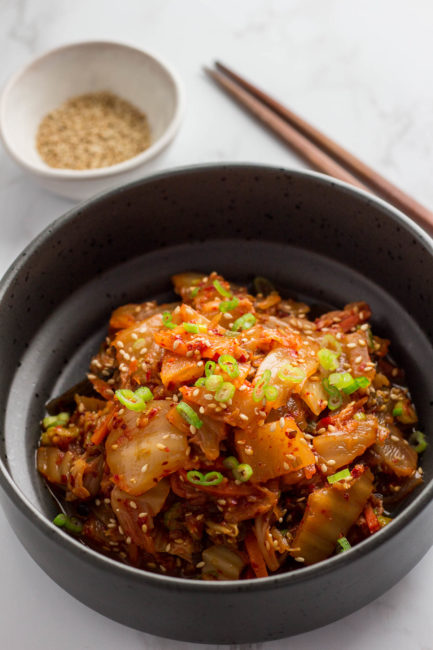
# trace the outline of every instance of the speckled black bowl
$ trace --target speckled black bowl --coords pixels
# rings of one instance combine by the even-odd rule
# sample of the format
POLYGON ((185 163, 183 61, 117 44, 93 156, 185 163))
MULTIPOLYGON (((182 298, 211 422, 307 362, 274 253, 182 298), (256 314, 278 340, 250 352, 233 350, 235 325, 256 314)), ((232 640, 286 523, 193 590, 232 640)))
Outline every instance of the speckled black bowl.
POLYGON ((432 436, 433 368, 431 306, 433 302, 433 242, 396 209, 367 195, 321 175, 246 165, 198 167, 161 174, 100 196, 74 209, 43 232, 18 258, 0 284, 0 310, 1 498, 9 521, 31 556, 58 584, 90 607, 125 624, 158 635, 189 641, 230 643, 266 640, 296 634, 328 623, 359 608, 388 589, 416 564, 433 542, 433 445, 424 455, 425 485, 414 493, 393 523, 349 552, 293 573, 254 581, 209 583, 163 577, 125 567, 90 550, 49 523, 57 510, 35 468, 34 456, 45 400, 80 379, 103 334, 111 308, 128 301, 168 297, 171 274, 191 268, 207 272, 216 269, 231 279, 246 282, 257 274, 269 277, 293 294, 337 305, 365 298, 373 308, 375 330, 392 338, 394 354, 407 371, 423 429, 432 436))

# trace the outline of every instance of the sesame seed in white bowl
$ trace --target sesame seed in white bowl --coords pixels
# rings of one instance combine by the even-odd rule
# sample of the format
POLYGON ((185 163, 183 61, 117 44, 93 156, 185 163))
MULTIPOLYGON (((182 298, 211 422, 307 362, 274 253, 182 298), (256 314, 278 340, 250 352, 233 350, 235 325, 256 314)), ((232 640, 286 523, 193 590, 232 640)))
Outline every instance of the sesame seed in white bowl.
POLYGON ((85 199, 97 193, 143 176, 145 164, 163 150, 175 136, 180 125, 184 107, 184 96, 182 86, 174 72, 156 56, 134 46, 112 41, 90 41, 70 44, 52 50, 35 59, 8 82, 0 98, 0 131, 4 146, 13 159, 35 178, 45 189, 72 199, 85 199), (128 103, 147 118, 150 136, 149 146, 135 155, 115 164, 88 169, 71 169, 51 166, 44 161, 37 148, 37 133, 42 120, 50 113, 63 105, 73 97, 99 93, 109 93, 128 103))

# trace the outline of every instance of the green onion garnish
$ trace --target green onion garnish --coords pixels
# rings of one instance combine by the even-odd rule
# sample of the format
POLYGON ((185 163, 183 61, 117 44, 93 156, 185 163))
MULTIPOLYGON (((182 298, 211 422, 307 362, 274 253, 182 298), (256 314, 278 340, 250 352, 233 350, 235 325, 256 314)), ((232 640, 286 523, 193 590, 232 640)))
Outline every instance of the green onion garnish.
POLYGON ((234 357, 226 354, 227 355, 221 355, 218 360, 218 363, 221 369, 232 379, 234 379, 238 377, 240 373, 239 369, 238 364, 234 357))
POLYGON ((392 414, 394 417, 401 416, 403 413, 403 403, 402 401, 398 401, 395 406, 392 412, 392 414))
POLYGON ((352 376, 349 372, 340 372, 338 373, 333 373, 329 375, 329 381, 330 385, 335 386, 339 391, 351 385, 354 380, 352 376))
POLYGON ((187 322, 182 323, 183 327, 183 328, 186 332, 191 333, 197 334, 200 332, 204 332, 208 331, 206 325, 187 322))
POLYGON ((328 378, 325 378, 322 380, 322 384, 329 396, 328 401, 328 407, 330 410, 334 410, 341 406, 343 400, 341 395, 338 389, 330 384, 328 378))
POLYGON ((336 338, 336 337, 329 333, 328 333, 323 336, 321 340, 323 347, 325 347, 333 351, 334 351, 340 356, 342 352, 342 347, 340 343, 336 338))
POLYGON ((199 291, 199 287, 195 287, 191 289, 191 297, 196 297, 199 291))
POLYGON ((325 370, 335 370, 338 366, 338 357, 339 355, 335 352, 326 348, 321 348, 318 352, 317 356, 320 364, 325 370))
POLYGON ((176 407, 177 412, 185 419, 188 424, 193 426, 198 429, 204 424, 200 419, 197 414, 188 404, 183 401, 181 401, 176 407))
POLYGON ((381 527, 383 527, 389 524, 392 520, 392 518, 385 516, 381 515, 377 515, 377 518, 379 523, 381 527))
POLYGON ((367 333, 368 347, 370 351, 374 351, 375 349, 375 344, 372 332, 370 326, 367 331, 367 333))
POLYGON ((241 482, 245 482, 249 480, 253 474, 252 468, 249 464, 241 463, 236 466, 233 470, 233 475, 235 479, 241 482))
POLYGON ((223 382, 220 388, 216 391, 215 395, 215 399, 220 402, 227 402, 232 399, 235 393, 235 387, 232 383, 228 382, 223 382))
POLYGON ((367 378, 362 376, 360 377, 354 378, 352 383, 342 389, 344 393, 349 395, 351 394, 360 388, 362 388, 366 387, 370 385, 370 380, 367 378))
POLYGON ((200 472, 196 470, 190 470, 187 474, 187 480, 191 483, 197 485, 208 486, 212 486, 220 484, 223 480, 223 475, 217 471, 213 471, 209 472, 204 475, 200 472))
POLYGON ((221 283, 217 280, 214 280, 213 283, 214 288, 223 296, 227 298, 231 298, 231 292, 224 288, 221 283))
POLYGON ((229 456, 224 459, 223 464, 227 469, 231 469, 232 470, 236 468, 239 464, 238 460, 233 456, 229 456))
POLYGON ((339 552, 342 552, 347 551, 351 549, 351 545, 347 539, 346 537, 342 537, 338 539, 337 542, 340 547, 339 552))
POLYGON ((328 483, 332 484, 339 481, 347 479, 351 477, 351 473, 349 469, 345 469, 327 477, 328 483))
POLYGON ((269 385, 265 387, 264 392, 264 393, 266 400, 271 402, 276 400, 278 396, 279 392, 278 388, 275 386, 269 386, 269 385))
POLYGON ((266 278, 261 276, 257 276, 253 281, 254 289, 256 294, 261 294, 265 297, 272 293, 275 289, 274 285, 266 278))
POLYGON ((354 414, 354 419, 358 421, 362 421, 366 419, 366 416, 364 412, 360 411, 359 411, 354 414))
POLYGON ((223 377, 220 375, 213 374, 215 375, 211 375, 205 379, 205 386, 207 390, 212 391, 217 391, 223 384, 223 377))
POLYGON ((172 316, 171 312, 167 311, 164 311, 162 315, 163 322, 164 326, 170 329, 174 329, 176 326, 176 324, 172 322, 172 316))
POLYGON ((265 389, 269 384, 271 377, 271 372, 268 368, 258 379, 255 385, 252 395, 254 402, 258 402, 265 398, 265 389))
POLYGON ((240 317, 234 322, 232 327, 232 331, 236 332, 240 330, 247 330, 254 326, 256 322, 256 319, 254 315, 250 313, 247 313, 240 317))
POLYGON ((65 528, 67 530, 72 533, 77 534, 81 533, 83 528, 82 523, 78 519, 74 517, 70 517, 62 513, 60 513, 54 518, 53 522, 56 526, 65 528))
POLYGON ((194 386, 198 387, 202 387, 205 386, 205 378, 203 377, 199 377, 201 378, 197 379, 194 385, 194 386))
POLYGON ((213 361, 210 360, 206 362, 205 367, 205 373, 206 377, 208 377, 215 373, 214 372, 214 371, 216 367, 216 363, 213 361))
POLYGON ((239 300, 235 296, 232 300, 224 301, 220 302, 219 307, 219 311, 223 312, 224 313, 231 311, 233 311, 239 304, 239 300))
POLYGON ((65 426, 68 424, 70 417, 69 413, 65 412, 62 412, 52 416, 47 416, 43 419, 42 423, 44 428, 47 429, 51 427, 60 426, 65 426))
POLYGON ((424 452, 428 445, 428 443, 426 440, 425 435, 422 431, 414 430, 409 439, 409 443, 414 446, 415 451, 420 454, 420 453, 424 452))
POLYGON ((115 391, 115 396, 121 404, 130 410, 138 412, 144 411, 147 407, 147 402, 153 399, 153 393, 146 387, 140 387, 134 392, 128 389, 120 389, 115 391))
POLYGON ((294 366, 289 363, 285 363, 280 369, 277 374, 277 377, 281 380, 285 382, 295 383, 299 383, 303 381, 306 377, 305 373, 301 368, 294 366))

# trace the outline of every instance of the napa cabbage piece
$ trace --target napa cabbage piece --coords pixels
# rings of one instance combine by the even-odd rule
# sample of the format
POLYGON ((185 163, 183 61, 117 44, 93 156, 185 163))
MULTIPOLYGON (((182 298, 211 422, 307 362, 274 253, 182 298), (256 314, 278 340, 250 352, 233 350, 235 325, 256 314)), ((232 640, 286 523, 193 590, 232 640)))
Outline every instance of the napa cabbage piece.
POLYGON ((224 422, 199 413, 197 406, 191 406, 202 422, 202 426, 196 430, 194 435, 190 436, 190 426, 177 410, 175 405, 167 412, 167 419, 171 424, 185 433, 189 438, 191 443, 197 444, 201 449, 208 460, 216 460, 220 453, 220 442, 227 437, 227 426, 224 422))
POLYGON ((244 429, 252 429, 260 423, 264 423, 265 412, 260 410, 260 406, 253 400, 253 388, 244 383, 245 390, 236 390, 230 404, 222 405, 215 400, 214 394, 210 392, 204 387, 193 387, 183 386, 179 389, 185 400, 190 404, 195 404, 204 409, 203 414, 211 417, 217 420, 222 420, 232 426, 244 429))
POLYGON ((306 467, 315 463, 314 455, 302 433, 292 418, 286 417, 276 422, 268 423, 253 430, 243 431, 239 429, 235 431, 235 445, 240 462, 249 464, 254 471, 250 481, 254 483, 263 482, 306 467))
POLYGON ((202 574, 221 580, 238 580, 241 572, 245 565, 245 561, 241 558, 239 554, 226 546, 220 545, 213 545, 202 552, 202 557, 205 564, 202 569, 202 574))
POLYGON ((378 422, 375 416, 368 415, 365 419, 360 421, 354 420, 349 420, 344 423, 339 430, 319 435, 314 438, 313 442, 313 446, 319 458, 318 464, 325 463, 329 469, 324 473, 332 474, 339 468, 349 464, 359 456, 365 452, 367 448, 374 444, 377 440, 378 422))
POLYGON ((357 478, 353 478, 350 483, 338 481, 331 486, 315 490, 308 498, 306 509, 292 544, 291 555, 295 558, 302 558, 302 562, 308 565, 324 560, 334 552, 339 538, 346 535, 351 527, 357 520, 364 508, 373 490, 373 475, 367 467, 364 472, 357 478))
POLYGON ((163 385, 169 389, 174 390, 179 386, 185 383, 193 381, 201 377, 204 371, 203 367, 197 366, 197 361, 193 359, 172 353, 165 353, 163 360, 160 374, 163 385))
POLYGON ((307 379, 304 383, 300 392, 300 396, 305 403, 315 415, 319 415, 327 406, 328 402, 328 395, 325 390, 321 381, 312 381, 311 379, 307 379))
POLYGON ((61 486, 66 486, 68 480, 71 467, 75 457, 71 451, 64 452, 57 447, 51 446, 42 446, 37 449, 37 469, 49 482, 61 486))
POLYGON ((139 425, 143 418, 135 412, 125 409, 122 415, 117 415, 113 422, 111 431, 106 441, 106 455, 107 463, 112 474, 112 481, 124 491, 132 495, 140 495, 154 487, 158 481, 183 467, 188 459, 188 445, 187 436, 168 421, 166 416, 171 407, 169 402, 165 400, 155 400, 150 404, 149 412, 152 416, 148 421, 144 417, 144 426, 139 425))
POLYGON ((379 463, 383 471, 394 474, 399 477, 408 477, 414 474, 418 465, 418 455, 414 448, 410 446, 407 440, 405 440, 398 428, 394 425, 388 425, 390 435, 380 444, 375 444, 372 451, 377 463, 379 463))
POLYGON ((278 392, 277 399, 273 401, 269 406, 273 408, 278 408, 285 405, 291 393, 299 393, 302 389, 305 379, 312 375, 318 368, 318 362, 316 353, 319 348, 318 344, 312 342, 308 342, 307 347, 302 349, 302 353, 286 347, 277 347, 267 354, 261 363, 258 369, 253 383, 255 384, 268 369, 272 375, 268 383, 277 388, 278 392), (284 381, 278 375, 279 371, 284 371, 288 364, 295 366, 304 376, 301 382, 291 381, 284 381))

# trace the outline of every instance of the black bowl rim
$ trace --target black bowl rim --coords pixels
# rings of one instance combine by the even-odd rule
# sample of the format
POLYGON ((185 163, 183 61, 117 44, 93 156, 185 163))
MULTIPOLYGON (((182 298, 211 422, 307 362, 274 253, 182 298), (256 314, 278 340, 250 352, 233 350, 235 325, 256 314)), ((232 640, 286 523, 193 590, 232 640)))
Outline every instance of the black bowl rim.
MULTIPOLYGON (((202 581, 156 574, 120 563, 86 546, 57 527, 33 505, 16 485, 2 459, 0 457, 0 485, 14 504, 45 536, 56 539, 67 551, 79 556, 88 556, 88 560, 121 576, 128 577, 132 580, 170 589, 174 586, 184 592, 206 592, 238 593, 252 590, 262 591, 272 588, 281 588, 313 579, 359 559, 406 527, 423 509, 433 497, 433 481, 424 487, 421 493, 387 526, 345 553, 329 558, 316 564, 289 572, 258 579, 254 578, 240 581, 202 581)), ((211 163, 182 166, 159 172, 101 193, 76 205, 43 229, 25 248, 12 263, 0 281, 0 306, 3 297, 25 260, 37 251, 40 245, 51 238, 67 223, 75 219, 84 208, 88 208, 102 199, 116 197, 134 187, 189 173, 206 173, 213 170, 228 173, 232 170, 248 170, 255 173, 282 173, 301 178, 310 178, 317 183, 357 197, 364 203, 375 205, 390 219, 399 224, 420 242, 433 257, 433 239, 424 230, 398 209, 381 199, 365 191, 321 173, 259 164, 237 163, 211 163)))

